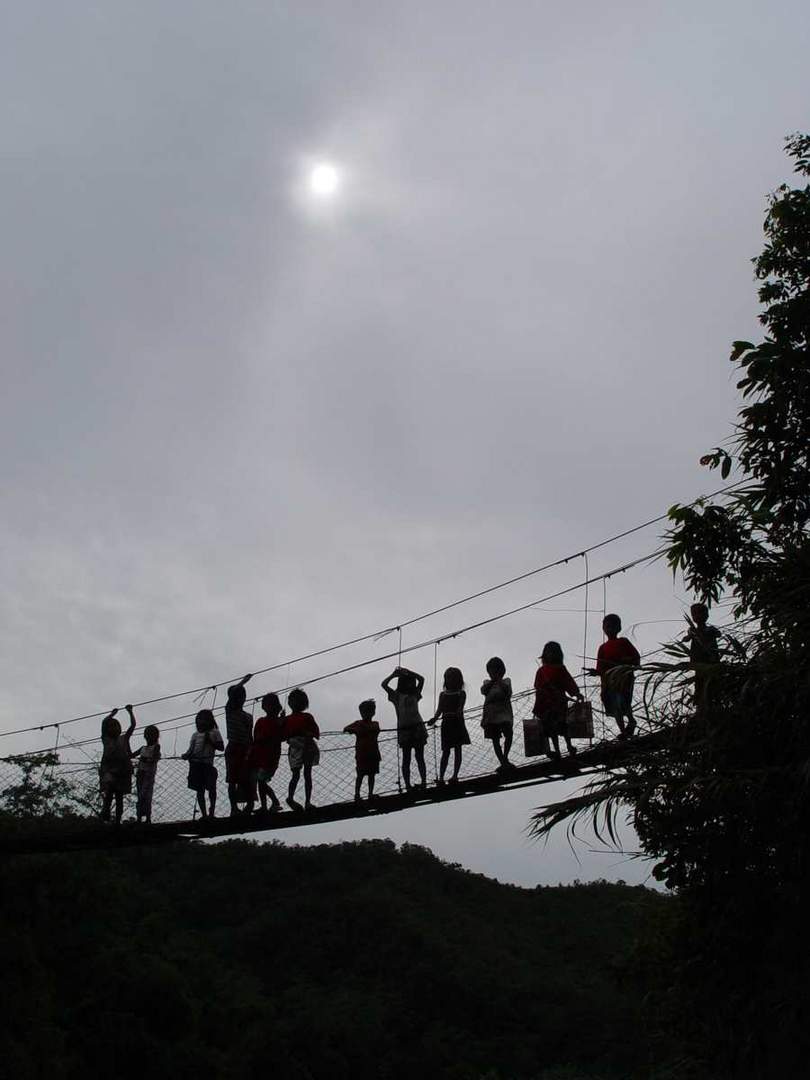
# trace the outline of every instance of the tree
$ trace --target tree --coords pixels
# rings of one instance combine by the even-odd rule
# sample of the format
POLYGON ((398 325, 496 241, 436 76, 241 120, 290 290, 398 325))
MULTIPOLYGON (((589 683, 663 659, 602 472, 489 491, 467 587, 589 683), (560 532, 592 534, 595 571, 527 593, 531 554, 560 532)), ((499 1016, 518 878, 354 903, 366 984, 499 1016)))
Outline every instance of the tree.
POLYGON ((64 818, 94 809, 86 794, 77 788, 73 782, 56 771, 60 763, 58 754, 54 752, 39 754, 20 754, 4 759, 4 763, 13 767, 15 771, 12 781, 0 788, 0 814, 16 819, 64 818))
MULTIPOLYGON (((688 656, 682 643, 671 644, 668 661, 649 672, 646 690, 651 727, 658 733, 652 749, 640 748, 623 767, 608 774, 575 799, 541 809, 532 823, 538 835, 588 814, 612 834, 617 813, 628 806, 644 851, 657 859, 655 874, 681 898, 683 918, 671 957, 680 1024, 688 1025, 711 1074, 735 1076, 798 1075, 805 1064, 809 1015, 804 990, 810 970, 806 916, 810 894, 810 252, 810 187, 781 186, 770 196, 765 221, 766 247, 754 262, 766 336, 759 344, 737 340, 731 354, 743 400, 731 444, 710 451, 701 462, 736 482, 722 500, 672 507, 667 557, 697 596, 708 601, 732 595, 738 627, 720 661, 700 673, 711 689, 701 708, 695 708, 688 656)), ((799 176, 810 177, 810 136, 793 135, 785 146, 799 176)))
MULTIPOLYGON (((785 577, 795 567, 806 574, 810 508, 810 185, 795 190, 784 184, 771 195, 765 222, 766 247, 754 263, 764 310, 759 319, 770 333, 759 345, 736 340, 730 357, 741 373, 737 386, 744 398, 731 451, 718 447, 703 457, 702 464, 719 469, 726 478, 735 466, 745 480, 723 505, 676 506, 671 513, 675 526, 670 538, 670 563, 684 570, 688 584, 707 599, 715 599, 723 589, 737 597, 737 615, 750 615, 762 622, 761 630, 782 642, 795 631, 791 620, 783 620, 785 577)), ((810 177, 810 135, 794 135, 786 141, 797 172, 810 177)))

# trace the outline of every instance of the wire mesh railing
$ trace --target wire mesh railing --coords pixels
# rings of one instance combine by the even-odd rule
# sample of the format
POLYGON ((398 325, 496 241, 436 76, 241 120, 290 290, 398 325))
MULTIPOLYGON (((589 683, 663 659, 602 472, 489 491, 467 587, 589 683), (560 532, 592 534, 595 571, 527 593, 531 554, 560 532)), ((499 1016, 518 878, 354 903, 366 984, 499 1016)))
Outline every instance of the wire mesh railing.
MULTIPOLYGON (((0 811, 27 817, 73 814, 89 818, 100 813, 99 772, 100 755, 67 744, 49 755, 17 755, 0 759, 0 811)), ((341 732, 323 731, 320 741, 320 763, 313 768, 313 802, 316 807, 354 802, 355 792, 355 737, 341 732)), ((196 793, 188 787, 188 763, 179 756, 165 755, 158 764, 152 804, 152 821, 156 823, 185 822, 197 817, 196 793)), ((466 711, 470 744, 463 747, 459 781, 478 779, 495 773, 498 763, 491 741, 486 739, 480 722, 481 708, 466 711)), ((382 729, 379 741, 381 760, 374 790, 377 796, 394 795, 404 791, 400 757, 395 729, 382 729)), ((535 764, 539 758, 525 755, 521 722, 532 714, 534 690, 525 690, 513 696, 515 722, 510 761, 516 766, 535 764)), ((428 728, 425 762, 429 787, 438 783, 441 752, 440 723, 428 728)), ((616 733, 612 722, 598 707, 596 686, 586 689, 594 709, 595 742, 611 740, 616 733)), ((226 816, 230 811, 225 780, 224 758, 217 754, 217 816, 226 816)), ((271 784, 283 804, 291 774, 285 753, 271 784)), ((131 795, 125 801, 124 821, 135 816, 135 782, 131 795)), ((412 762, 412 781, 418 782, 418 775, 412 762)), ((132 741, 134 750, 138 746, 137 732, 132 741)))

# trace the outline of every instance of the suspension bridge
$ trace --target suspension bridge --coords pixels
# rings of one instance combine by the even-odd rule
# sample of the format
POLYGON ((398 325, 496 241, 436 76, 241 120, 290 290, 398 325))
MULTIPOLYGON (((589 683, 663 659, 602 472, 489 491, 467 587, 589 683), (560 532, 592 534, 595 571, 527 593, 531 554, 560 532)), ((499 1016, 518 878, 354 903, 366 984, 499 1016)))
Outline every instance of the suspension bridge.
MULTIPOLYGON (((380 737, 381 761, 374 799, 354 800, 355 767, 353 737, 337 732, 323 732, 320 764, 314 768, 314 804, 312 809, 230 815, 224 781, 224 769, 219 768, 218 801, 221 816, 210 818, 197 817, 195 794, 187 788, 188 762, 177 756, 164 757, 159 764, 153 802, 153 821, 149 826, 125 818, 120 826, 102 822, 97 818, 98 762, 59 762, 43 765, 43 774, 29 783, 59 782, 57 798, 70 801, 70 816, 60 821, 20 830, 0 831, 0 851, 9 854, 116 847, 273 832, 290 828, 373 817, 410 809, 582 778, 623 763, 655 746, 656 736, 647 730, 629 740, 619 740, 611 728, 612 721, 602 715, 600 736, 580 745, 576 755, 563 755, 560 759, 525 756, 520 723, 531 714, 533 690, 515 695, 515 737, 508 771, 496 769, 497 760, 477 721, 481 710, 467 711, 471 745, 466 746, 458 783, 440 783, 438 775, 439 737, 437 727, 430 728, 427 750, 428 784, 406 792, 402 786, 395 730, 383 730, 380 737)), ((0 760, 0 793, 20 787, 24 762, 17 756, 0 760)), ((272 785, 282 799, 289 781, 287 760, 283 757, 272 785)))
MULTIPOLYGON (((496 757, 480 726, 480 709, 467 709, 467 725, 472 743, 465 747, 458 783, 441 785, 438 774, 439 728, 430 728, 426 756, 428 784, 409 793, 403 790, 396 731, 383 728, 380 738, 382 759, 373 802, 355 802, 354 739, 340 731, 322 731, 320 764, 314 770, 313 807, 305 811, 289 810, 267 814, 228 816, 223 767, 219 769, 217 819, 197 819, 194 793, 187 788, 187 764, 177 753, 178 732, 192 728, 197 710, 206 706, 217 714, 224 706, 216 701, 219 688, 238 681, 238 677, 201 687, 177 691, 134 703, 137 710, 190 697, 195 709, 154 721, 163 735, 174 733, 175 748, 159 762, 150 827, 125 820, 117 828, 98 821, 98 770, 100 750, 98 734, 78 739, 72 725, 100 720, 110 709, 1 731, 0 739, 25 737, 53 730, 56 742, 45 749, 24 747, 0 759, 0 813, 31 818, 33 805, 43 820, 27 823, 29 827, 0 829, 0 851, 36 851, 164 841, 263 832, 397 812, 422 805, 489 795, 523 786, 547 784, 596 772, 651 746, 654 737, 648 730, 627 741, 618 741, 612 720, 601 713, 596 686, 583 677, 582 688, 597 717, 597 734, 575 755, 553 760, 525 756, 520 723, 532 713, 533 690, 514 694, 515 736, 509 772, 496 771, 496 757), (52 793, 53 807, 37 798, 42 790, 52 793)), ((663 513, 599 542, 411 618, 279 663, 253 673, 258 676, 289 671, 294 665, 396 635, 396 648, 283 686, 267 687, 282 695, 296 685, 304 687, 389 661, 432 647, 436 698, 438 645, 571 594, 583 592, 583 657, 588 658, 589 590, 601 583, 605 607, 607 581, 659 559, 658 549, 592 576, 588 556, 667 519, 663 513), (580 559, 586 573, 578 582, 416 643, 403 644, 403 629, 580 559)), ((272 785, 283 800, 290 775, 284 757, 272 785)), ((700 498, 725 494, 729 487, 700 498)))

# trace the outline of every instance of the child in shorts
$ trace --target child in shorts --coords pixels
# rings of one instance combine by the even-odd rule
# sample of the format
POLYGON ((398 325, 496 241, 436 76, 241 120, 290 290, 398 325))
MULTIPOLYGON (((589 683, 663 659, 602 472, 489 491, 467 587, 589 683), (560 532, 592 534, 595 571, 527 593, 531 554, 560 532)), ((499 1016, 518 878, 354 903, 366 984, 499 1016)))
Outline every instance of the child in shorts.
POLYGON ((619 730, 619 738, 623 739, 632 735, 636 726, 633 711, 634 669, 640 665, 640 653, 626 637, 619 637, 622 627, 621 618, 616 614, 607 614, 603 620, 602 626, 606 639, 597 652, 597 664, 595 669, 590 669, 589 673, 601 677, 601 697, 605 713, 616 720, 619 730))
POLYGON ((397 717, 397 732, 398 744, 402 752, 402 772, 406 792, 411 792, 411 756, 415 757, 421 782, 421 788, 425 790, 427 783, 424 750, 427 739, 427 731, 418 709, 424 683, 424 676, 398 666, 381 684, 389 700, 394 706, 397 717), (390 684, 395 678, 397 682, 396 689, 392 689, 390 684))
POLYGON ((288 760, 291 776, 288 792, 287 803, 291 809, 298 810, 303 809, 294 797, 302 770, 304 775, 305 801, 304 809, 312 810, 312 768, 320 761, 320 753, 317 741, 320 736, 319 728, 313 716, 308 712, 309 702, 307 694, 298 687, 289 693, 287 701, 291 711, 284 723, 284 737, 288 744, 288 760))
POLYGON ((258 792, 261 813, 268 813, 267 800, 271 800, 271 813, 280 810, 281 804, 270 784, 279 766, 283 739, 285 718, 283 708, 276 693, 267 693, 260 702, 265 713, 256 720, 253 732, 253 741, 249 758, 249 762, 258 792))
POLYGON ((189 789, 195 791, 201 816, 213 818, 215 814, 218 772, 213 763, 216 751, 224 751, 224 746, 222 736, 217 726, 213 712, 209 709, 204 709, 198 712, 195 720, 196 730, 191 737, 189 748, 181 757, 189 762, 189 769, 187 785, 189 789), (208 793, 209 807, 206 811, 205 794, 208 793))
POLYGON ((369 802, 373 798, 375 778, 379 771, 381 758, 378 742, 380 727, 374 719, 376 711, 376 704, 374 700, 365 700, 357 707, 361 718, 343 728, 344 732, 355 736, 355 756, 356 766, 355 803, 361 803, 361 789, 363 778, 367 779, 369 802))

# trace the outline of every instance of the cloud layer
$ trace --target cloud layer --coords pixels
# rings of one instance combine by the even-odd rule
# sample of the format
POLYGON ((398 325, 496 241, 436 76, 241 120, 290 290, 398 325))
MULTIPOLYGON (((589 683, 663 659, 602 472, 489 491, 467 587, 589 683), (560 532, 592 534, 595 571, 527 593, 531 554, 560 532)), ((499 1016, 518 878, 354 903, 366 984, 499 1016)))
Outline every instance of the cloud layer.
MULTIPOLYGON (((3 5, 0 162, 3 534, 2 727, 45 721, 223 677, 393 622, 600 538, 710 487, 696 458, 729 433, 736 402, 724 360, 730 339, 757 334, 749 258, 758 250, 764 194, 784 178, 781 136, 806 122, 808 17, 804 3, 783 3, 761 10, 728 2, 663 9, 632 2, 618 6, 466 3, 81 3, 3 5), (328 213, 301 200, 302 169, 321 155, 345 168, 346 186, 328 213)), ((463 666, 474 686, 487 655, 502 652, 522 683, 547 636, 581 654, 582 620, 567 612, 527 615, 441 654, 463 666)), ((611 587, 610 606, 620 607, 645 647, 667 636, 681 607, 663 568, 611 587)), ((526 801, 510 795, 495 810, 502 827, 486 840, 480 866, 509 877, 505 845, 518 863, 526 801)), ((327 727, 341 726, 385 672, 324 684, 313 703, 327 727)), ((434 821, 436 844, 445 854, 463 846, 464 821, 456 814, 434 821)), ((578 578, 570 572, 512 590, 504 607, 578 578)), ((560 855, 556 877, 589 875, 560 855)), ((646 549, 638 537, 616 552, 616 563, 646 549)), ((398 839, 411 837, 408 815, 389 827, 398 839)), ((428 628, 437 633, 468 620, 447 617, 428 628)), ((497 610, 499 599, 476 606, 472 616, 497 610)))

